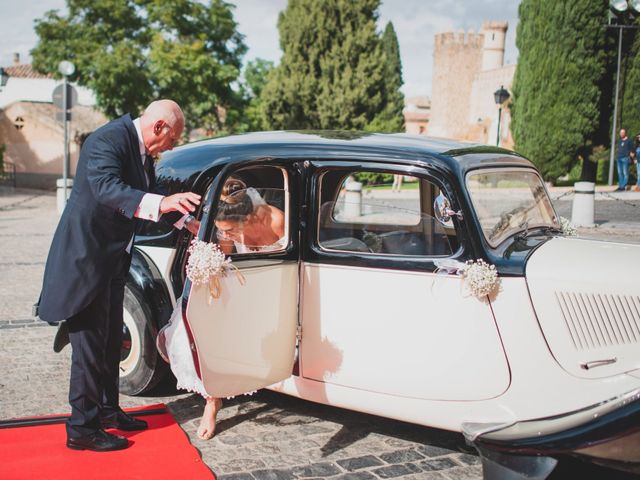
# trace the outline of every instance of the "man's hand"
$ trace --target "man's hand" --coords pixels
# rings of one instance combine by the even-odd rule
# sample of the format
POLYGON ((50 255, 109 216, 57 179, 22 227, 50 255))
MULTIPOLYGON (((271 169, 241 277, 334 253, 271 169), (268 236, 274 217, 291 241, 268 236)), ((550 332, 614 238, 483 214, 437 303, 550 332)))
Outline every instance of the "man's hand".
POLYGON ((199 205, 201 196, 192 192, 184 192, 165 197, 162 200, 160 204, 160 213, 167 213, 173 211, 178 211, 184 214, 190 213, 194 211, 197 205, 199 205))
POLYGON ((193 235, 197 235, 200 227, 200 223, 201 222, 196 219, 194 219, 189 222, 185 224, 185 226, 189 232, 193 234, 193 235))

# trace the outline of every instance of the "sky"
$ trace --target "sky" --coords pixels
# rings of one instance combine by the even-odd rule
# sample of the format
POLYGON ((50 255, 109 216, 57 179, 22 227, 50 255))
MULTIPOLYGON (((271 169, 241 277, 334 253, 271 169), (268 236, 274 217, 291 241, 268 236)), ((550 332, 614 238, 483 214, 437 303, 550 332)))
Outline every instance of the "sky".
MULTIPOLYGON (((517 50, 515 46, 515 34, 517 22, 517 11, 520 0, 383 0, 379 12, 379 31, 383 30, 388 20, 393 23, 399 41, 404 81, 403 92, 407 97, 431 94, 434 34, 447 31, 478 31, 485 20, 507 21, 509 25, 506 41, 505 64, 517 63, 517 50)), ((13 61, 13 52, 20 53, 22 63, 30 62, 29 51, 37 44, 37 37, 33 29, 34 19, 43 17, 45 11, 65 9, 65 0, 21 0, 18 5, 14 0, 0 0, 0 16, 2 23, 0 30, 0 66, 9 66, 13 61)), ((287 0, 227 0, 235 6, 235 17, 239 25, 238 29, 244 35, 248 50, 244 58, 245 63, 256 58, 261 58, 278 62, 281 55, 277 25, 278 13, 286 7, 287 0)))

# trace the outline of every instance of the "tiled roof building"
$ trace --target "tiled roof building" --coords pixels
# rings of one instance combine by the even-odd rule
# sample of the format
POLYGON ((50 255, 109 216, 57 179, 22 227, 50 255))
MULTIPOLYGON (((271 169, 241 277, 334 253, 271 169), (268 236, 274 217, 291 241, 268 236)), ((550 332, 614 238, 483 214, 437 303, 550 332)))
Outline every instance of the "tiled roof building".
POLYGON ((50 74, 42 74, 38 72, 33 69, 31 64, 15 64, 8 67, 4 67, 5 73, 10 77, 16 78, 31 79, 51 79, 54 77, 50 74))
MULTIPOLYGON (((56 118, 60 111, 52 102, 52 92, 62 81, 35 71, 30 64, 20 63, 19 55, 15 55, 13 65, 2 67, 8 77, 5 85, 0 87, 0 144, 7 145, 3 160, 15 166, 17 187, 42 188, 54 188, 56 179, 60 177, 62 172, 63 144, 64 133, 62 123, 56 118)), ((107 121, 103 114, 94 108, 95 98, 92 91, 79 86, 74 86, 78 94, 78 103, 72 110, 72 119, 69 126, 70 134, 70 173, 73 177, 79 153, 80 139, 107 121)))

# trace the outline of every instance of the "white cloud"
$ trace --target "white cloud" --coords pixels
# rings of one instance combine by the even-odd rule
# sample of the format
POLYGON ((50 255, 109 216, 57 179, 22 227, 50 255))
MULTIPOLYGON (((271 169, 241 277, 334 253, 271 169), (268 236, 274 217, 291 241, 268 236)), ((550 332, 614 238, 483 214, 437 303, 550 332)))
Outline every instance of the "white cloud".
POLYGON ((280 58, 279 37, 277 29, 277 23, 279 12, 285 9, 287 4, 287 0, 237 0, 234 15, 239 26, 239 31, 245 35, 245 42, 249 48, 245 60, 247 61, 259 58, 278 62, 280 58))
POLYGON ((20 53, 21 61, 26 62, 30 61, 29 51, 36 45, 37 39, 34 29, 34 20, 43 17, 48 10, 65 9, 65 0, 22 0, 18 3, 14 1, 0 1, 0 18, 3 18, 2 27, 0 31, 0 65, 6 66, 13 63, 13 53, 20 53))

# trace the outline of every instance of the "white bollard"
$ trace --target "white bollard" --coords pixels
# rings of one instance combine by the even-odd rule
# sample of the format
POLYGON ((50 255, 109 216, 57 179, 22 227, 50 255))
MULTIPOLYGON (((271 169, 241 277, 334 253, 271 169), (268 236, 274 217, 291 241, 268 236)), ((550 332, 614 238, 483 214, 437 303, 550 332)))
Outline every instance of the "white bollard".
MULTIPOLYGON (((65 206, 64 189, 64 180, 65 179, 61 178, 56 180, 56 185, 57 189, 56 193, 57 199, 57 210, 59 214, 62 214, 65 206)), ((73 178, 67 178, 67 187, 66 196, 68 201, 73 185, 73 178)))
POLYGON ((572 216, 571 221, 573 225, 583 227, 594 227, 595 207, 595 183, 591 182, 576 182, 574 185, 574 195, 572 209, 572 216))
POLYGON ((362 203, 362 182, 353 181, 351 182, 347 182, 345 186, 345 197, 344 216, 347 218, 356 218, 361 217, 362 213, 361 205, 362 203))

